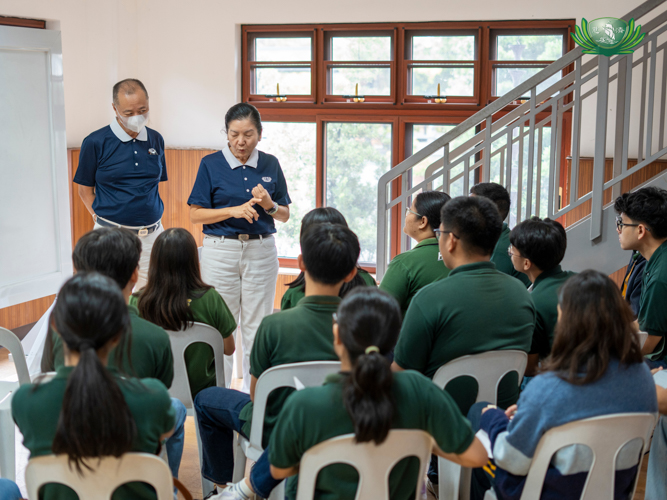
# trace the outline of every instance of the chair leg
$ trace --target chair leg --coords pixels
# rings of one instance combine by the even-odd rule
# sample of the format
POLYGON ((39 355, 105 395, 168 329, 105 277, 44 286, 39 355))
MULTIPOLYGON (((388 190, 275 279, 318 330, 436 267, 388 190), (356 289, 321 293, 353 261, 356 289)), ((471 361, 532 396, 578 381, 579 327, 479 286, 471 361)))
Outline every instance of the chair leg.
POLYGON ((233 447, 234 459, 233 482, 235 483, 243 479, 245 475, 246 462, 247 460, 245 454, 241 445, 241 440, 242 438, 239 433, 235 432, 234 433, 233 447))
POLYGON ((471 488, 472 473, 472 469, 466 467, 462 467, 461 470, 460 496, 460 500, 470 500, 471 488))
MULTIPOLYGON (((212 492, 215 486, 212 482, 205 478, 201 474, 202 492, 202 498, 206 497, 210 492, 212 492)), ((195 413, 195 428, 197 440, 199 460, 200 462, 200 475, 203 463, 202 452, 202 448, 200 435, 197 423, 197 418, 195 413)))
POLYGON ((439 500, 459 500, 461 473, 461 466, 438 456, 438 476, 439 480, 438 487, 439 500))
POLYGON ((16 455, 15 444, 15 424, 12 418, 9 410, 2 410, 0 413, 0 477, 15 481, 16 467, 15 459, 16 455))

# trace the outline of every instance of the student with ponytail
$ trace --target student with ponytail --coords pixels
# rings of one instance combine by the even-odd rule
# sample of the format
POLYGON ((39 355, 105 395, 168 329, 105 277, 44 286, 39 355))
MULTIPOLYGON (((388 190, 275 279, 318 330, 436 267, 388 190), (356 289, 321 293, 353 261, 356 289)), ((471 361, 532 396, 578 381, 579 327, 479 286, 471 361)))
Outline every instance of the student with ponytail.
MULTIPOLYGON (((65 365, 57 370, 55 378, 49 382, 24 385, 15 394, 12 401, 13 418, 23 434, 24 444, 30 451, 32 457, 53 454, 67 454, 71 464, 85 475, 86 469, 95 468, 95 458, 107 456, 119 457, 129 451, 158 453, 161 441, 170 435, 174 428, 175 414, 166 386, 156 379, 143 379, 123 378, 119 372, 107 368, 109 353, 116 346, 115 353, 119 360, 123 356, 130 329, 130 319, 123 295, 114 281, 98 273, 77 273, 64 284, 50 318, 51 329, 61 338, 64 347, 65 365)), ((113 495, 112 500, 156 498, 153 490, 143 483, 130 483, 119 488, 113 495)), ((48 484, 41 490, 40 499, 74 500, 78 497, 68 487, 58 484, 48 484)))
MULTIPOLYGON (((334 348, 341 361, 341 373, 328 377, 323 387, 307 388, 291 395, 284 406, 270 439, 269 454, 272 476, 277 479, 297 475, 299 460, 308 449, 328 439, 354 432, 357 442, 383 443, 391 429, 420 429, 432 434, 436 443, 434 453, 468 467, 479 467, 486 463, 486 452, 450 396, 421 374, 411 371, 392 373, 387 356, 394 347, 400 330, 401 312, 396 301, 387 293, 372 287, 360 287, 350 292, 341 303, 334 318, 334 348)), ((316 498, 354 499, 359 475, 349 465, 328 466, 318 475, 316 498)), ((398 463, 390 475, 391 498, 395 500, 413 499, 417 478, 417 460, 412 458, 398 463)), ((299 477, 291 477, 286 486, 287 499, 294 500, 299 477)))

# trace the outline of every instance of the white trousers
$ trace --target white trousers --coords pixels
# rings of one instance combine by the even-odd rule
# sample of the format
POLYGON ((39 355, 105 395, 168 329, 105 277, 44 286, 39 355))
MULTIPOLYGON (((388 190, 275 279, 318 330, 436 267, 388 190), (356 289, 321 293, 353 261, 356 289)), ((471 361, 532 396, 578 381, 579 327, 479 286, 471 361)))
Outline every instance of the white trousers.
MULTIPOLYGON (((206 235, 204 239, 201 257, 201 271, 203 281, 215 288, 223 298, 239 326, 235 336, 237 350, 239 346, 238 337, 240 333, 243 353, 242 363, 243 379, 242 391, 248 393, 250 389, 250 354, 258 327, 264 317, 272 313, 274 308, 275 291, 279 266, 274 236, 244 242, 237 239, 211 236, 206 235)), ((225 356, 225 378, 227 385, 231 384, 233 361, 232 356, 225 356)))
MULTIPOLYGON (((139 290, 146 285, 147 281, 149 267, 150 257, 153 245, 156 239, 164 230, 164 229, 161 223, 156 230, 145 236, 138 236, 142 244, 142 249, 139 262, 139 278, 134 288, 134 291, 139 290)), ((96 230, 103 227, 96 222, 93 229, 96 230)))

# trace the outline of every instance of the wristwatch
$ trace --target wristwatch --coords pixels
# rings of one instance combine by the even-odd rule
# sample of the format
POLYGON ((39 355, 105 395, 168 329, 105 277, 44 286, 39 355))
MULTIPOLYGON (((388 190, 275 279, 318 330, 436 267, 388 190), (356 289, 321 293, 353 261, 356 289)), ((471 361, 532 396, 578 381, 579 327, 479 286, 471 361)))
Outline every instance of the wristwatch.
POLYGON ((279 205, 278 204, 274 202, 274 204, 272 208, 266 211, 267 214, 273 216, 278 210, 279 209, 279 205))

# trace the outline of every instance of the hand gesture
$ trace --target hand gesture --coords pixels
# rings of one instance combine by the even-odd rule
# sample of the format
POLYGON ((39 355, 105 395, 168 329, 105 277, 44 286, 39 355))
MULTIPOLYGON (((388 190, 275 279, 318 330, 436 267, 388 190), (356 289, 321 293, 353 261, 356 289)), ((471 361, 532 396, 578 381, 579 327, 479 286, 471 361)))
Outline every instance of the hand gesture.
POLYGON ((261 183, 252 189, 252 196, 260 201, 256 202, 266 210, 270 210, 274 204, 272 199, 268 192, 261 183))
POLYGON ((232 216, 239 219, 244 218, 251 224, 256 220, 258 220, 259 216, 257 212, 252 206, 261 202, 261 199, 257 198, 253 198, 242 205, 233 208, 232 212, 232 216))
POLYGON ((517 405, 515 404, 507 408, 505 411, 506 416, 511 420, 513 419, 515 414, 517 410, 517 405))

